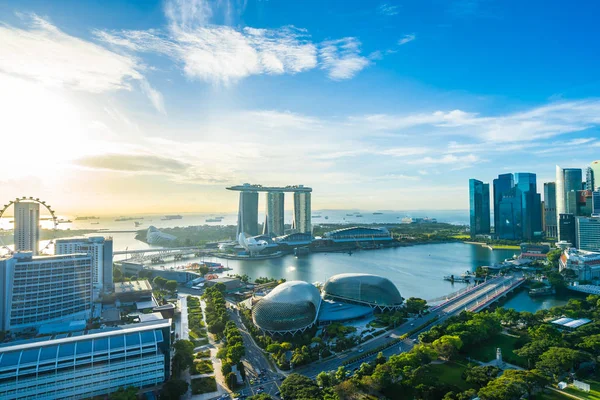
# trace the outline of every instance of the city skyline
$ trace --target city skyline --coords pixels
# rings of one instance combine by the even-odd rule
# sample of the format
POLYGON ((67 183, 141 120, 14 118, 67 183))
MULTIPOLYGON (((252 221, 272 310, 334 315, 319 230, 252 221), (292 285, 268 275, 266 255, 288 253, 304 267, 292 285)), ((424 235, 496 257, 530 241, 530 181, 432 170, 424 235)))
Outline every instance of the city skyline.
POLYGON ((29 150, 27 163, 20 152, 6 152, 1 159, 3 193, 10 199, 34 191, 60 208, 73 213, 188 212, 235 211, 238 199, 221 190, 228 185, 257 180, 272 186, 292 180, 309 183, 315 191, 314 209, 467 209, 469 201, 463 184, 471 175, 490 183, 500 170, 536 172, 539 186, 554 179, 554 164, 585 169, 600 147, 596 72, 598 64, 583 45, 600 35, 592 16, 598 12, 596 3, 568 9, 551 5, 516 7, 493 1, 404 4, 399 2, 355 4, 351 12, 339 2, 301 4, 250 1, 243 6, 237 2, 173 1, 124 2, 110 1, 101 5, 67 1, 57 5, 30 0, 0 4, 0 85, 0 105, 5 115, 0 128, 9 133, 12 146, 29 150), (577 29, 556 33, 553 21, 577 21, 577 29), (448 195, 443 208, 438 205, 438 190, 448 195), (545 32, 541 42, 533 32, 545 32))

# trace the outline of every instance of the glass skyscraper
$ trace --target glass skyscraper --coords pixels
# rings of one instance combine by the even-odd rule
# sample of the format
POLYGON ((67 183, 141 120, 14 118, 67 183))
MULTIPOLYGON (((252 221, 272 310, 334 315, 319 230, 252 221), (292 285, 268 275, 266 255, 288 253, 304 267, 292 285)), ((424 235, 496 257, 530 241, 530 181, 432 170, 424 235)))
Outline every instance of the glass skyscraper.
POLYGON ((537 193, 536 174, 532 173, 515 173, 515 187, 521 192, 522 200, 521 199, 522 215, 521 219, 523 232, 522 231, 522 239, 532 240, 536 236, 541 236, 542 227, 541 218, 541 197, 539 193, 537 193))
POLYGON ((545 234, 547 237, 556 238, 557 236, 557 227, 556 204, 556 184, 553 182, 544 183, 544 206, 545 228, 545 234))
POLYGON ((263 228, 263 234, 271 236, 280 236, 284 234, 284 192, 267 192, 266 196, 267 202, 265 224, 263 228))
POLYGON ((578 217, 576 219, 576 228, 577 248, 581 250, 600 252, 600 219, 596 218, 578 217))
POLYGON ((259 199, 258 192, 245 191, 241 191, 240 195, 238 217, 238 230, 237 235, 244 233, 250 236, 255 236, 259 234, 258 225, 258 203, 259 199))
POLYGON ((567 214, 567 193, 571 191, 576 191, 581 190, 582 184, 582 170, 575 168, 562 168, 557 165, 556 168, 556 211, 558 220, 557 222, 559 238, 561 235, 560 214, 567 214))
POLYGON ((475 179, 470 179, 469 184, 470 221, 470 233, 472 237, 478 234, 490 234, 490 205, 489 184, 483 182, 475 179))
POLYGON ((562 212, 559 216, 559 240, 569 242, 572 246, 576 246, 577 243, 576 234, 575 218, 574 214, 562 214, 562 212))
POLYGON ((523 231, 522 214, 522 193, 518 188, 514 187, 503 194, 498 207, 498 217, 497 215, 498 225, 496 228, 496 234, 499 239, 518 240, 522 238, 523 231))
POLYGON ((495 232, 498 236, 498 228, 502 225, 500 221, 500 209, 499 209, 503 194, 509 192, 513 188, 514 184, 514 179, 512 173, 498 175, 498 178, 493 180, 493 190, 494 202, 493 206, 494 216, 494 224, 495 232))

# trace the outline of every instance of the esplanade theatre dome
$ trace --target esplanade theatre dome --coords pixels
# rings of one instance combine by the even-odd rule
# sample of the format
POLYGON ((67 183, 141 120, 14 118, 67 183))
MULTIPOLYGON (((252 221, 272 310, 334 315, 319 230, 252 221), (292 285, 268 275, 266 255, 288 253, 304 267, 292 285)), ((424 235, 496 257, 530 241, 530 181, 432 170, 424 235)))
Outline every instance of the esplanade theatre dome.
POLYGON ((347 273, 335 275, 328 279, 323 288, 324 298, 330 298, 341 301, 345 301, 368 305, 375 308, 386 309, 398 308, 402 305, 403 299, 395 285, 388 279, 377 275, 356 273, 347 273))
POLYGON ((321 301, 320 292, 314 285, 301 281, 289 281, 277 286, 254 306, 252 310, 253 322, 262 330, 271 333, 282 333, 303 331, 313 325, 316 321, 321 301))

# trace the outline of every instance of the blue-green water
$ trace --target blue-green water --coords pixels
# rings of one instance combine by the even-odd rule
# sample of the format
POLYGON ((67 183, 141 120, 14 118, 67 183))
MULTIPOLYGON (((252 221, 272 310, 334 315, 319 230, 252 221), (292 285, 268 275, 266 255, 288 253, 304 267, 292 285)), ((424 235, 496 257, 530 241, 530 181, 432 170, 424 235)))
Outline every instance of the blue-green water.
POLYGON ((503 304, 503 308, 513 308, 518 311, 528 311, 534 313, 541 309, 548 309, 557 306, 561 306, 567 303, 568 299, 563 297, 549 296, 530 297, 525 289, 509 298, 507 302, 503 304))
POLYGON ((474 271, 477 266, 492 264, 513 256, 514 250, 491 250, 480 246, 461 243, 444 243, 356 252, 351 255, 344 253, 318 253, 298 258, 291 256, 276 259, 257 261, 235 260, 216 260, 233 269, 228 273, 247 274, 253 278, 265 276, 312 282, 323 282, 333 275, 341 273, 370 273, 387 277, 397 286, 404 298, 413 296, 431 300, 464 288, 466 284, 444 281, 443 277, 450 274, 459 275, 467 271, 474 271))

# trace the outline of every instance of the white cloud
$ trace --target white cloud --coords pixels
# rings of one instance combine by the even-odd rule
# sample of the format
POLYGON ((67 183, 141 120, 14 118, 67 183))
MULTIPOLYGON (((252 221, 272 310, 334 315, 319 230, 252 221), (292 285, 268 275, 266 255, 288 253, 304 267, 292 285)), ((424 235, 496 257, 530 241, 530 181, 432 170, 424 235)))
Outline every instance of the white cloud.
POLYGON ((356 38, 350 37, 346 38, 323 42, 320 49, 321 68, 328 71, 328 76, 334 80, 341 80, 353 78, 359 72, 370 64, 369 59, 360 55, 360 43, 356 38))
POLYGON ((96 44, 66 34, 45 19, 32 15, 28 26, 23 29, 7 25, 0 26, 0 72, 38 82, 50 87, 62 87, 75 90, 97 93, 120 90, 131 90, 133 81, 138 81, 157 109, 161 110, 161 95, 149 85, 142 73, 144 67, 133 57, 117 53, 96 44))
POLYGON ((378 10, 378 13, 384 15, 389 16, 393 16, 398 14, 399 12, 399 7, 397 6, 384 3, 379 6, 377 10, 378 10))
POLYGON ((413 32, 412 34, 408 34, 406 35, 398 41, 398 45, 403 45, 415 40, 416 38, 416 36, 413 32))

